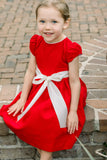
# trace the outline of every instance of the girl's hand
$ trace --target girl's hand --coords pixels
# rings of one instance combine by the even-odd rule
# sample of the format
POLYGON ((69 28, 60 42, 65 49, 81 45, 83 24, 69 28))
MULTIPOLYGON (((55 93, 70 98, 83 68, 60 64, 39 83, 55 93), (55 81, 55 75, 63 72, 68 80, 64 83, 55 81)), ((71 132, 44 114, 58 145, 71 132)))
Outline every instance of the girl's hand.
POLYGON ((15 116, 19 111, 23 112, 24 107, 25 103, 22 99, 19 99, 15 104, 10 107, 8 111, 7 111, 9 115, 13 113, 14 113, 13 116, 15 116))
POLYGON ((78 116, 76 111, 73 111, 71 110, 68 115, 67 120, 68 133, 71 134, 75 132, 75 130, 78 130, 78 116))

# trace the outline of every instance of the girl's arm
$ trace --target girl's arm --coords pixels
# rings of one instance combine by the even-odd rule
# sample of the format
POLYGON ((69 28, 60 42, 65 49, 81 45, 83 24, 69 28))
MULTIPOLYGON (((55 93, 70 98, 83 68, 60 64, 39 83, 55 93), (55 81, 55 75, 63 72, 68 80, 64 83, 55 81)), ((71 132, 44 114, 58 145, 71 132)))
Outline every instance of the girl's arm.
POLYGON ((31 89, 32 85, 32 81, 35 75, 36 71, 36 60, 34 56, 32 54, 30 60, 29 65, 27 71, 25 75, 23 89, 22 88, 21 100, 22 98, 25 103, 28 97, 28 95, 31 89))
POLYGON ((75 130, 78 130, 78 117, 77 112, 79 99, 80 93, 80 87, 79 72, 79 59, 77 56, 73 61, 69 63, 69 80, 71 91, 71 103, 69 112, 67 122, 68 132, 71 133, 69 134, 74 133, 75 130))
POLYGON ((23 111, 24 107, 25 104, 27 99, 32 86, 32 81, 35 75, 36 67, 36 61, 34 56, 32 54, 31 56, 28 68, 24 78, 24 82, 21 96, 19 100, 13 105, 9 108, 8 113, 9 114, 15 113, 12 115, 15 116, 21 109, 21 113, 23 111))

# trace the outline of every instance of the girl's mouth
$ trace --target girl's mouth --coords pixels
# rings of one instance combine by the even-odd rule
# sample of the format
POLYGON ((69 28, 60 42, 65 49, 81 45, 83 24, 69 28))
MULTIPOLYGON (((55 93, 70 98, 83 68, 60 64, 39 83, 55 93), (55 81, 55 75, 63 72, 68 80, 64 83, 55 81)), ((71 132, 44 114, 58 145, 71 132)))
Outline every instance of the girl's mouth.
POLYGON ((52 35, 54 33, 48 32, 43 33, 46 35, 52 35))

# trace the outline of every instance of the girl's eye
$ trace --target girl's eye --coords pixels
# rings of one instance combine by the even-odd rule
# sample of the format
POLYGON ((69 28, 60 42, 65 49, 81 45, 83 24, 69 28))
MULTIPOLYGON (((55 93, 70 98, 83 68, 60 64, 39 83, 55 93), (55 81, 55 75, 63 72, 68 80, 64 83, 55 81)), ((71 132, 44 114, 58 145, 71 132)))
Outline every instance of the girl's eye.
POLYGON ((55 24, 58 22, 54 20, 53 19, 52 23, 55 24))
POLYGON ((41 23, 45 23, 45 21, 44 20, 40 20, 41 23))

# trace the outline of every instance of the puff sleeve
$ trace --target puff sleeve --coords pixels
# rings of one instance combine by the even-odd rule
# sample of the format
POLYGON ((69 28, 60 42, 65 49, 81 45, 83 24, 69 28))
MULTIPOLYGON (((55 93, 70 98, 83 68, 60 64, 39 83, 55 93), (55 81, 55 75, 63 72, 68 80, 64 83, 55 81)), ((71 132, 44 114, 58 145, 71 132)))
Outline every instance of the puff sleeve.
POLYGON ((71 42, 70 39, 66 46, 66 60, 68 63, 72 61, 73 59, 82 54, 82 50, 81 46, 77 43, 75 42, 71 42))
POLYGON ((41 37, 42 36, 37 35, 33 35, 30 40, 30 42, 29 47, 31 52, 35 57, 36 51, 36 50, 38 47, 40 43, 41 37))

